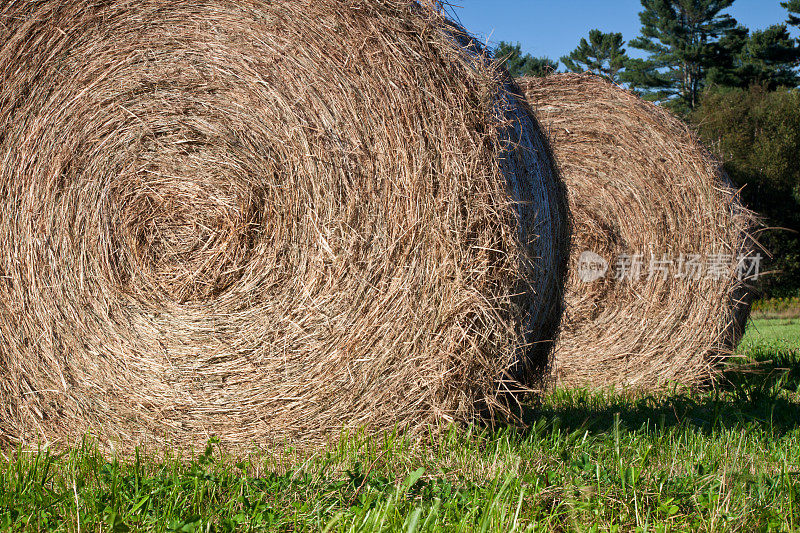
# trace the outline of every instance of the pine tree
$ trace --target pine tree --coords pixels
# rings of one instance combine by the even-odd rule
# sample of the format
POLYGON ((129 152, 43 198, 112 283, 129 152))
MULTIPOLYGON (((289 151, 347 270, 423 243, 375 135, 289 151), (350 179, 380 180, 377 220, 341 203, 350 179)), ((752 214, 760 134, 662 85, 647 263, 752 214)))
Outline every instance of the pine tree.
POLYGON ((558 63, 546 57, 534 57, 527 53, 523 55, 520 43, 513 44, 501 41, 494 51, 495 57, 503 61, 510 74, 514 77, 529 76, 544 76, 555 71, 558 67, 558 63))
POLYGON ((781 6, 787 9, 789 12, 787 23, 796 26, 800 26, 800 0, 789 0, 785 2, 781 2, 781 6))
POLYGON ((711 64, 707 73, 707 82, 708 86, 740 87, 749 85, 743 81, 741 68, 742 64, 743 53, 747 47, 750 36, 750 30, 742 25, 738 25, 725 33, 710 49, 706 57, 707 62, 711 64))
POLYGON ((606 77, 614 82, 618 81, 619 74, 628 59, 626 51, 623 47, 624 41, 621 33, 605 33, 596 28, 589 32, 589 40, 582 38, 577 48, 568 55, 561 58, 561 62, 572 72, 590 71, 606 77))
POLYGON ((759 85, 769 90, 779 87, 796 87, 800 81, 794 67, 800 62, 800 47, 795 39, 791 37, 785 24, 776 24, 765 29, 751 32, 740 25, 717 42, 717 56, 714 67, 709 69, 708 80, 711 84, 729 87, 746 88, 753 85, 759 85))
POLYGON ((724 58, 718 57, 721 51, 717 44, 720 38, 735 28, 738 24, 729 14, 722 14, 735 0, 640 0, 644 10, 639 14, 642 25, 641 36, 628 44, 633 47, 650 53, 646 60, 636 59, 629 61, 623 79, 635 89, 641 90, 646 98, 657 101, 663 101, 675 110, 688 111, 697 106, 708 69, 724 58))
POLYGON ((800 48, 790 35, 785 24, 778 24, 761 31, 753 31, 741 56, 742 66, 742 76, 745 82, 742 86, 747 86, 755 84, 765 85, 768 89, 773 89, 779 86, 794 87, 798 85, 798 76, 794 69, 800 59, 800 48))
POLYGON ((558 62, 544 56, 540 57, 532 57, 530 61, 527 64, 527 73, 522 75, 528 76, 543 77, 552 74, 558 69, 558 62))

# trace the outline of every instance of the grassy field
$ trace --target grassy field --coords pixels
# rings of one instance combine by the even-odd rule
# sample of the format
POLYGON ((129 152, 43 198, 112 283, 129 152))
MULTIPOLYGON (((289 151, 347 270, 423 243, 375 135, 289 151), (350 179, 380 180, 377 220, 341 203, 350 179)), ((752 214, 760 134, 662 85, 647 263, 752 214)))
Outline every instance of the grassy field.
POLYGON ((784 319, 758 319, 752 320, 748 327, 748 332, 740 348, 746 352, 761 348, 784 350, 800 350, 800 318, 786 318, 784 319))
POLYGON ((411 442, 391 433, 377 440, 350 436, 322 455, 302 456, 289 446, 237 461, 226 457, 224 443, 212 442, 190 462, 144 454, 119 460, 102 456, 90 443, 64 454, 24 453, 0 463, 0 528, 6 530, 125 531, 423 531, 539 531, 562 530, 589 531, 800 531, 800 320, 756 320, 751 327, 742 348, 762 364, 733 367, 727 372, 728 382, 715 390, 701 392, 677 389, 662 396, 556 391, 530 411, 531 428, 524 430, 453 429, 439 437, 411 442))

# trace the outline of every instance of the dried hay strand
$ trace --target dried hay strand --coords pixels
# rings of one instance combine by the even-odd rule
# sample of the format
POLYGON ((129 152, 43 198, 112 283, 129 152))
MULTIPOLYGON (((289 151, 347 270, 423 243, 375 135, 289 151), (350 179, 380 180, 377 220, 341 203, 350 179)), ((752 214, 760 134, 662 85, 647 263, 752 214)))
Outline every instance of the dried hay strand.
POLYGON ((514 399, 539 384, 561 315, 561 277, 565 272, 566 207, 544 139, 528 108, 512 97, 513 82, 455 25, 438 12, 414 2, 378 0, 268 2, 263 0, 43 0, 0 3, 0 188, 0 393, 2 430, 15 442, 67 442, 88 431, 120 449, 142 443, 196 446, 215 434, 231 445, 264 445, 288 438, 298 445, 319 443, 343 428, 419 428, 444 422, 505 415, 514 399))
POLYGON ((565 299, 565 316, 554 354, 555 380, 563 386, 622 387, 659 390, 671 382, 697 385, 716 377, 721 360, 731 354, 743 334, 754 290, 738 276, 739 256, 751 254, 756 243, 749 236, 755 217, 744 208, 717 161, 710 156, 681 121, 664 110, 596 76, 582 74, 518 80, 549 139, 567 191, 573 234, 573 241, 565 299), (610 271, 594 281, 591 271, 581 271, 579 263, 583 252, 594 252, 605 260, 610 271), (690 255, 700 255, 702 263, 721 262, 718 274, 707 268, 698 269, 700 279, 688 270, 690 255), (635 266, 637 253, 642 255, 643 277, 637 280, 623 274, 635 266), (651 258, 656 260, 661 268, 650 270, 651 258))

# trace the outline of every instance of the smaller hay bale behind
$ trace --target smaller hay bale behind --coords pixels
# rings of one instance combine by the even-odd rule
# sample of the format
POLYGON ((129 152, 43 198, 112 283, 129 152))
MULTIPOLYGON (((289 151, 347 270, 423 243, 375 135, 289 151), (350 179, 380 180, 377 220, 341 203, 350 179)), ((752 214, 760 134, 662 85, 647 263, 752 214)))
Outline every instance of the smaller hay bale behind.
POLYGON ((301 0, 289 2, 214 0, 46 0, 0 3, 0 379, 0 426, 15 442, 70 441, 89 431, 120 449, 144 442, 198 446, 217 434, 230 445, 263 445, 288 438, 298 445, 319 444, 343 428, 415 430, 448 422, 503 415, 508 409, 506 390, 527 391, 541 379, 559 320, 565 208, 544 139, 527 107, 518 105, 507 89, 514 84, 457 26, 417 2, 396 0, 301 0))
POLYGON ((518 80, 543 129, 547 132, 567 191, 573 234, 570 269, 566 292, 566 314, 554 355, 555 379, 559 385, 603 387, 611 386, 658 389, 672 382, 695 384, 717 376, 720 360, 731 354, 743 334, 754 290, 738 276, 739 256, 751 254, 756 246, 749 235, 755 224, 754 215, 744 208, 717 160, 711 157, 682 122, 664 110, 596 76, 568 74, 518 80), (634 274, 641 253, 642 278, 634 274), (699 260, 699 278, 689 270, 699 260))

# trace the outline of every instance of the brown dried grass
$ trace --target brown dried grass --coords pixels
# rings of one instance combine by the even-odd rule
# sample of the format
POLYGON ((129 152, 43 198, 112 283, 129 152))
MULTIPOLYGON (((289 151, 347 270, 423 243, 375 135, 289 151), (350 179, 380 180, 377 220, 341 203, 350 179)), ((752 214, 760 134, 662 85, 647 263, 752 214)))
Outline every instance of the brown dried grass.
POLYGON ((753 215, 744 208, 717 160, 713 159, 682 122, 666 111, 596 76, 571 74, 518 80, 528 100, 548 136, 568 194, 573 232, 570 272, 566 291, 566 315, 554 354, 555 380, 565 386, 661 388, 672 382, 696 384, 716 377, 720 362, 731 353, 743 334, 753 290, 736 275, 736 256, 750 253, 756 245, 749 235, 754 223, 753 215), (676 270, 639 281, 616 280, 609 276, 587 284, 578 277, 578 260, 583 251, 593 251, 607 260, 612 271, 621 254, 643 254, 646 269, 652 253, 660 260, 664 254, 679 261, 680 254, 698 254, 704 257, 733 255, 720 279, 679 279, 676 270))
POLYGON ((217 434, 230 444, 266 444, 286 437, 302 444, 318 443, 342 428, 416 427, 503 415, 514 400, 541 380, 560 315, 565 208, 545 144, 532 114, 509 95, 512 83, 455 24, 418 3, 389 0, 304 0, 285 2, 214 0, 0 1, 0 271, 0 425, 12 442, 67 442, 88 431, 123 449, 142 442, 196 445, 217 434))

